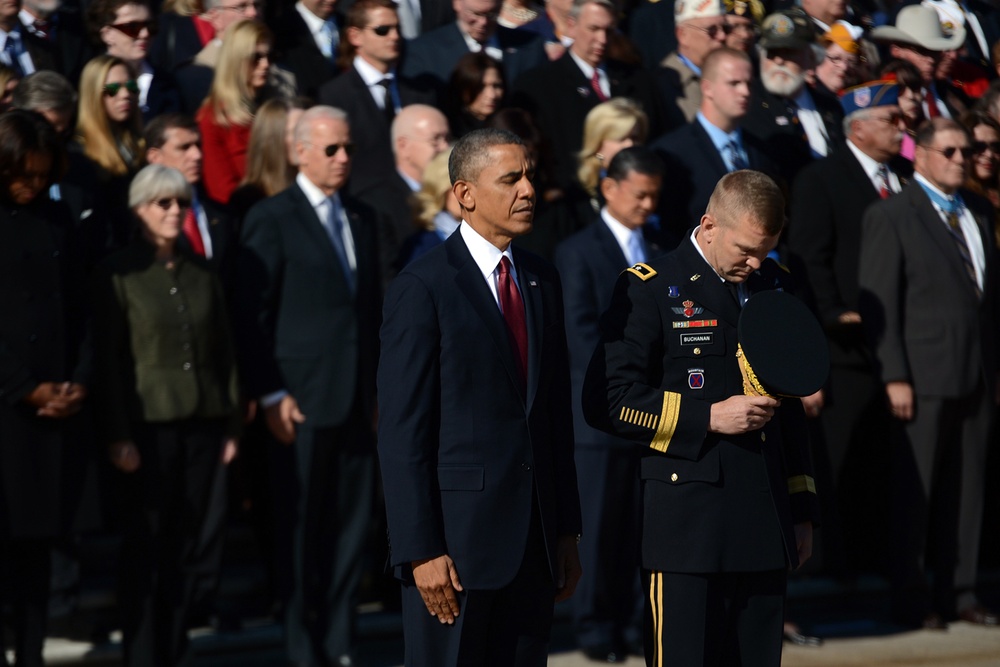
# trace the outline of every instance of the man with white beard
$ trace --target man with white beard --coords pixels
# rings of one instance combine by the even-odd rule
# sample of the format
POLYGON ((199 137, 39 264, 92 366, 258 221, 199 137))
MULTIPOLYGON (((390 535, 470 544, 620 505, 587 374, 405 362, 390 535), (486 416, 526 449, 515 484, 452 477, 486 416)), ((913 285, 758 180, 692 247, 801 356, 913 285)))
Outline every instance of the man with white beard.
POLYGON ((770 15, 764 20, 760 42, 760 78, 754 82, 752 103, 744 124, 744 132, 759 140, 768 156, 777 164, 780 176, 790 185, 799 170, 814 159, 824 157, 844 139, 839 125, 842 113, 838 106, 823 98, 812 96, 806 83, 806 72, 815 66, 814 29, 806 14, 797 8, 770 15))

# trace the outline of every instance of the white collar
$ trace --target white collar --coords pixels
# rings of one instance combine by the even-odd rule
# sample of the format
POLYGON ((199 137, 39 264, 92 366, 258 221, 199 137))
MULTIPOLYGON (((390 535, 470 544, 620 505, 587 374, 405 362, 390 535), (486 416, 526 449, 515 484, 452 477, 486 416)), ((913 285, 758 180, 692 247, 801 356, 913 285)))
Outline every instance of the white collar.
POLYGON ((303 19, 311 33, 314 35, 318 34, 323 28, 325 20, 312 13, 301 1, 295 3, 295 8, 303 19))
POLYGON ((459 232, 477 266, 485 279, 490 281, 500 262, 502 256, 507 256, 511 263, 511 275, 516 278, 512 250, 510 246, 503 252, 483 237, 463 219, 462 223, 459 227, 459 232))
POLYGON ((601 208, 600 214, 603 221, 612 233, 618 243, 625 252, 626 259, 629 257, 628 252, 629 242, 633 234, 637 232, 641 234, 641 229, 632 230, 612 216, 606 206, 601 208))
POLYGON ((595 68, 575 54, 571 49, 567 49, 567 52, 586 78, 586 79, 591 80, 593 76, 595 68))
POLYGON ((385 78, 394 79, 394 69, 390 69, 388 73, 383 73, 370 63, 360 56, 355 56, 352 64, 368 88, 379 84, 385 78))
POLYGON ((311 206, 316 209, 332 199, 339 203, 339 193, 334 193, 331 197, 327 197, 320 188, 313 183, 300 171, 296 177, 296 183, 304 193, 311 206))

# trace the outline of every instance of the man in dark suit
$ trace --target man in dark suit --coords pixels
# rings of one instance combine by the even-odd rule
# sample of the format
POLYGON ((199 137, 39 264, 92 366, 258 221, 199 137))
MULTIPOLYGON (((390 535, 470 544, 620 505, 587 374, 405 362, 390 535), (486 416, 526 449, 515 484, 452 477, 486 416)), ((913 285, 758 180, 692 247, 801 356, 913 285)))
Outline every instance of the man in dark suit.
POLYGON ((628 269, 618 280, 610 306, 601 321, 601 337, 585 380, 582 404, 588 423, 618 438, 626 439, 643 452, 640 468, 643 498, 642 557, 648 595, 645 640, 648 665, 671 661, 686 665, 723 664, 779 665, 781 651, 783 602, 787 573, 810 557, 816 497, 808 459, 804 419, 799 400, 752 392, 742 370, 736 330, 743 303, 755 293, 783 287, 784 273, 766 254, 776 246, 784 221, 784 199, 773 181, 759 172, 743 170, 723 176, 698 227, 674 252, 628 269))
POLYGON ((390 563, 403 586, 403 616, 407 666, 426 667, 465 665, 545 665, 554 601, 571 596, 580 574, 577 544, 580 528, 580 509, 573 455, 572 418, 561 290, 556 270, 533 255, 511 248, 511 240, 531 229, 535 201, 531 160, 519 137, 501 130, 476 130, 457 141, 450 159, 451 180, 464 217, 459 229, 442 244, 405 268, 390 286, 386 298, 379 377, 379 451, 389 527, 390 563))
POLYGON ((19 18, 21 0, 0 3, 0 63, 15 71, 22 78, 36 71, 47 69, 57 69, 55 57, 49 50, 44 42, 29 31, 19 18))
POLYGON ((644 0, 628 14, 628 36, 642 54, 644 65, 650 69, 655 68, 677 45, 674 18, 675 3, 658 0, 644 0))
POLYGON ((982 516, 986 458, 994 419, 997 364, 997 270, 992 207, 962 189, 972 155, 967 131, 953 121, 939 118, 929 122, 916 134, 915 181, 897 195, 870 207, 864 217, 859 270, 859 313, 871 343, 892 414, 905 431, 904 445, 895 452, 894 522, 889 541, 899 549, 892 570, 894 612, 900 621, 942 630, 957 611, 959 618, 976 624, 998 625, 1000 617, 979 602, 975 592, 982 516), (933 574, 933 587, 929 591, 923 565, 926 548, 927 567, 933 574))
POLYGON ((178 113, 169 113, 157 117, 147 127, 145 132, 146 160, 148 164, 160 164, 176 169, 182 173, 192 188, 193 199, 184 220, 182 232, 177 244, 194 254, 204 257, 220 272, 225 283, 229 283, 230 254, 234 245, 232 220, 224 207, 208 198, 202 184, 202 156, 199 127, 194 118, 178 113))
POLYGON ((301 0, 284 12, 275 32, 275 46, 277 62, 295 75, 298 92, 313 99, 317 98, 320 87, 338 73, 336 62, 340 36, 340 27, 345 20, 336 14, 337 0, 301 0))
POLYGON ((831 355, 831 372, 824 393, 806 404, 807 416, 818 417, 827 455, 816 465, 828 473, 828 488, 820 489, 824 512, 824 546, 828 571, 843 572, 854 564, 875 564, 880 554, 872 552, 872 540, 887 520, 888 485, 887 415, 882 387, 875 375, 858 311, 858 268, 861 240, 861 221, 868 206, 897 192, 913 172, 907 160, 898 159, 902 134, 897 85, 873 82, 846 90, 841 99, 849 129, 845 145, 803 169, 793 185, 787 240, 794 266, 802 266, 817 316, 827 332, 831 355))
POLYGON ((719 180, 727 173, 744 168, 750 168, 774 175, 776 167, 740 128, 751 103, 751 82, 753 78, 751 61, 745 53, 723 46, 708 55, 702 69, 700 110, 694 121, 677 129, 654 142, 652 146, 666 162, 669 176, 664 185, 659 211, 661 225, 678 239, 682 239, 693 226, 697 225, 719 180))
POLYGON ((457 61, 466 53, 483 51, 503 64, 507 81, 514 81, 519 74, 546 61, 544 41, 533 33, 497 26, 496 19, 501 0, 453 0, 456 21, 426 33, 407 43, 402 66, 403 76, 419 81, 423 85, 443 88, 448 81, 457 61))
POLYGON ((744 132, 755 138, 778 168, 785 185, 792 183, 796 174, 808 163, 829 154, 831 146, 838 145, 843 137, 841 126, 842 113, 837 103, 824 97, 811 95, 806 82, 806 72, 814 67, 814 25, 800 9, 793 9, 769 15, 764 21, 761 41, 760 78, 754 81, 752 92, 753 102, 743 124, 744 132))
POLYGON ((527 72, 515 82, 511 103, 531 112, 542 133, 548 140, 552 149, 555 175, 558 184, 565 187, 574 181, 577 167, 576 155, 582 146, 584 123, 588 112, 603 101, 618 96, 630 97, 641 105, 649 118, 649 136, 657 136, 661 131, 659 102, 651 76, 644 71, 606 58, 609 34, 615 29, 617 10, 610 0, 575 0, 570 14, 573 43, 562 57, 527 72))
POLYGON ((278 585, 283 601, 287 656, 297 665, 352 664, 354 613, 375 489, 375 455, 373 437, 380 291, 374 222, 366 209, 340 194, 348 174, 352 144, 345 112, 321 105, 305 112, 296 127, 296 150, 300 170, 292 187, 252 207, 244 225, 234 288, 242 373, 248 391, 263 410, 267 425, 277 441, 270 452, 275 509, 278 585))
POLYGON ((405 106, 417 103, 433 103, 434 95, 419 89, 399 76, 396 66, 399 58, 401 42, 396 6, 394 0, 358 0, 348 12, 346 20, 344 54, 350 57, 351 66, 334 79, 320 87, 319 99, 322 104, 334 105, 346 111, 351 123, 352 135, 357 151, 347 189, 354 197, 362 197, 368 191, 380 185, 395 166, 390 139, 390 129, 393 118, 405 106))
POLYGON ((624 268, 656 257, 663 251, 644 233, 649 231, 646 221, 655 210, 664 168, 660 160, 647 149, 633 146, 616 153, 600 186, 607 205, 586 227, 556 247, 555 261, 564 285, 567 336, 573 392, 575 455, 579 486, 588 490, 580 499, 586 541, 581 543, 581 562, 584 572, 574 598, 574 622, 578 643, 589 658, 609 662, 623 661, 629 652, 642 652, 641 626, 642 595, 638 575, 639 555, 638 551, 640 507, 638 481, 639 451, 629 442, 589 427, 582 413, 581 402, 585 374, 600 336, 598 321, 610 305, 614 282, 624 268))
POLYGON ((24 0, 20 15, 20 19, 27 33, 37 38, 37 43, 51 55, 56 70, 73 82, 78 81, 83 68, 91 55, 83 23, 78 11, 64 8, 62 0, 24 0))

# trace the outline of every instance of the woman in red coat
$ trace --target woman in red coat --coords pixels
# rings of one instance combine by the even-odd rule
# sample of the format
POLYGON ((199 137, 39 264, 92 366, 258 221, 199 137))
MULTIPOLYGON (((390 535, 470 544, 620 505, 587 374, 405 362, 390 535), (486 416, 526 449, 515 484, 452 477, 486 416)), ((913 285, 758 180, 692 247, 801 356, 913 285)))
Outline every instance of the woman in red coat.
POLYGON ((227 203, 232 193, 243 179, 246 169, 246 155, 252 123, 258 105, 266 95, 267 82, 271 61, 272 34, 267 27, 255 21, 248 20, 233 25, 226 32, 210 92, 197 115, 202 141, 204 182, 208 197, 222 203, 227 203))

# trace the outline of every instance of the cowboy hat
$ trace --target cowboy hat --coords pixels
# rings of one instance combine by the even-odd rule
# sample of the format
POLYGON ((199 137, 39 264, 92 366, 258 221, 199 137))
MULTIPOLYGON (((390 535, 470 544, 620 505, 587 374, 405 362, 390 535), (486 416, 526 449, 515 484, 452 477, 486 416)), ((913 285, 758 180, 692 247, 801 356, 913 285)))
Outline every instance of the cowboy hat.
POLYGON ((897 16, 895 26, 880 26, 871 31, 870 37, 875 41, 914 45, 932 51, 943 51, 957 49, 965 42, 965 28, 957 25, 949 37, 945 34, 935 10, 921 5, 910 5, 902 9, 897 16))

